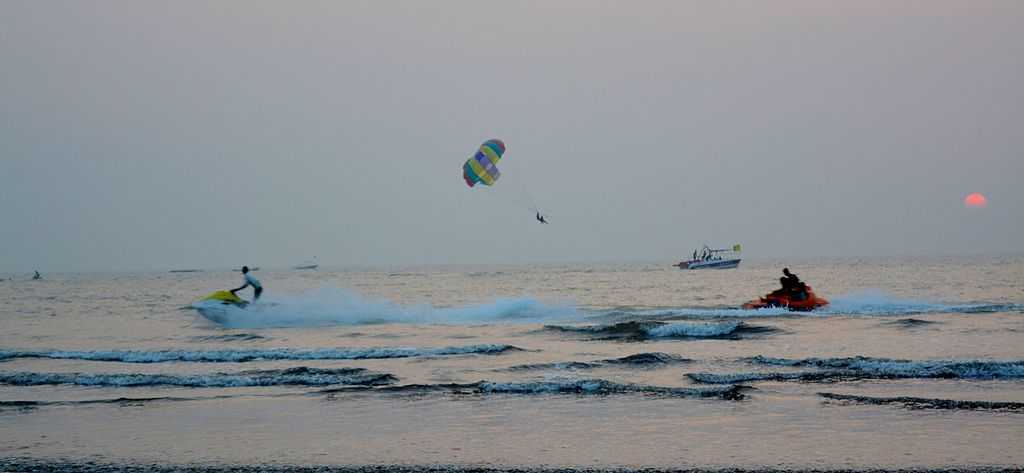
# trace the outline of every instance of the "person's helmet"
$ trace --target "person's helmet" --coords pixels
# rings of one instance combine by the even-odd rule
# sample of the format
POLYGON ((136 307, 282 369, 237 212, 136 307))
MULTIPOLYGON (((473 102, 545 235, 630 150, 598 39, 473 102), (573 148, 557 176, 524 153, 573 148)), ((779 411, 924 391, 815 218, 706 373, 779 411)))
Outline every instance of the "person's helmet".
POLYGON ((789 275, 790 273, 789 269, 787 268, 789 267, 785 268, 784 267, 783 272, 784 274, 789 275))
POLYGON ((249 270, 248 266, 243 266, 242 269, 242 273, 247 273, 249 270))

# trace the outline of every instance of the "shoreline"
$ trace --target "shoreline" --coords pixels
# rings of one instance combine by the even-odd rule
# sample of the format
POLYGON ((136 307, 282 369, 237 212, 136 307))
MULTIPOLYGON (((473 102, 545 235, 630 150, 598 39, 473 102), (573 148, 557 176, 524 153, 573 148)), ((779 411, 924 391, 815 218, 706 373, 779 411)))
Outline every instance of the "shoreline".
POLYGON ((488 472, 511 473, 628 473, 632 472, 653 473, 849 473, 857 472, 932 473, 1009 473, 1022 471, 1020 466, 971 465, 957 465, 933 467, 880 467, 876 466, 860 468, 846 466, 833 468, 823 467, 750 466, 736 467, 725 466, 693 467, 652 467, 648 466, 626 467, 548 466, 544 465, 530 466, 479 465, 467 464, 435 464, 413 465, 404 464, 350 465, 315 465, 191 463, 173 464, 145 462, 106 462, 83 460, 55 459, 37 459, 25 457, 0 457, 0 472, 28 472, 43 473, 72 471, 86 473, 201 473, 244 473, 255 472, 288 473, 400 473, 424 472, 429 473, 479 473, 488 472))

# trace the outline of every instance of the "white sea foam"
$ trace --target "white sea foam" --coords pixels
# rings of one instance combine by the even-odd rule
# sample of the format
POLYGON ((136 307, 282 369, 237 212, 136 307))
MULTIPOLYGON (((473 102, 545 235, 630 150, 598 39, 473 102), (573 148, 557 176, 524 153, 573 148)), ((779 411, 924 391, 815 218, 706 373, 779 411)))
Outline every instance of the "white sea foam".
POLYGON ((1017 304, 996 304, 986 303, 964 304, 946 304, 894 297, 879 290, 868 290, 840 296, 833 298, 828 306, 810 313, 812 315, 878 315, 882 316, 893 315, 907 315, 952 312, 959 313, 974 313, 1012 311, 1024 310, 1024 306, 1017 304))
POLYGON ((657 338, 701 338, 720 337, 732 334, 743 324, 734 320, 733 322, 708 323, 673 323, 659 326, 647 329, 647 333, 652 337, 657 338))
POLYGON ((690 308, 653 309, 647 310, 626 310, 618 309, 601 315, 621 317, 637 317, 642 319, 659 320, 678 318, 706 318, 710 319, 721 318, 757 318, 787 316, 797 314, 787 309, 775 307, 771 308, 751 309, 727 308, 703 308, 695 307, 690 308))

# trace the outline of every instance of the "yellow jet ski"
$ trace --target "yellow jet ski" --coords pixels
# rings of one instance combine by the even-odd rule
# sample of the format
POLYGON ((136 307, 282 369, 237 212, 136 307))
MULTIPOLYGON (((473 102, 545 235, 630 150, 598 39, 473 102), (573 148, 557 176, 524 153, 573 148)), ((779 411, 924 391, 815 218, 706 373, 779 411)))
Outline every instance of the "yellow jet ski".
POLYGON ((233 305, 239 307, 245 307, 249 302, 228 291, 222 291, 224 290, 214 292, 200 299, 199 302, 208 301, 214 301, 219 302, 225 305, 233 305))

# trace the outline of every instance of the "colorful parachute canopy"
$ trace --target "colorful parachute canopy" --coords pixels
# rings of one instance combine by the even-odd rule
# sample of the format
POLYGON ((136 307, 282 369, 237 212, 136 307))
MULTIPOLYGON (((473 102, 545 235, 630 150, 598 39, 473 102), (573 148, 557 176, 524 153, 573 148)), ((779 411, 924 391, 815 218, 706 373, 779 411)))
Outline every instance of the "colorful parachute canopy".
POLYGON ((467 160, 463 167, 464 174, 464 178, 468 186, 472 187, 478 183, 490 186, 500 177, 500 173, 496 166, 504 153, 506 148, 504 143, 498 139, 490 139, 483 143, 475 154, 467 160))

